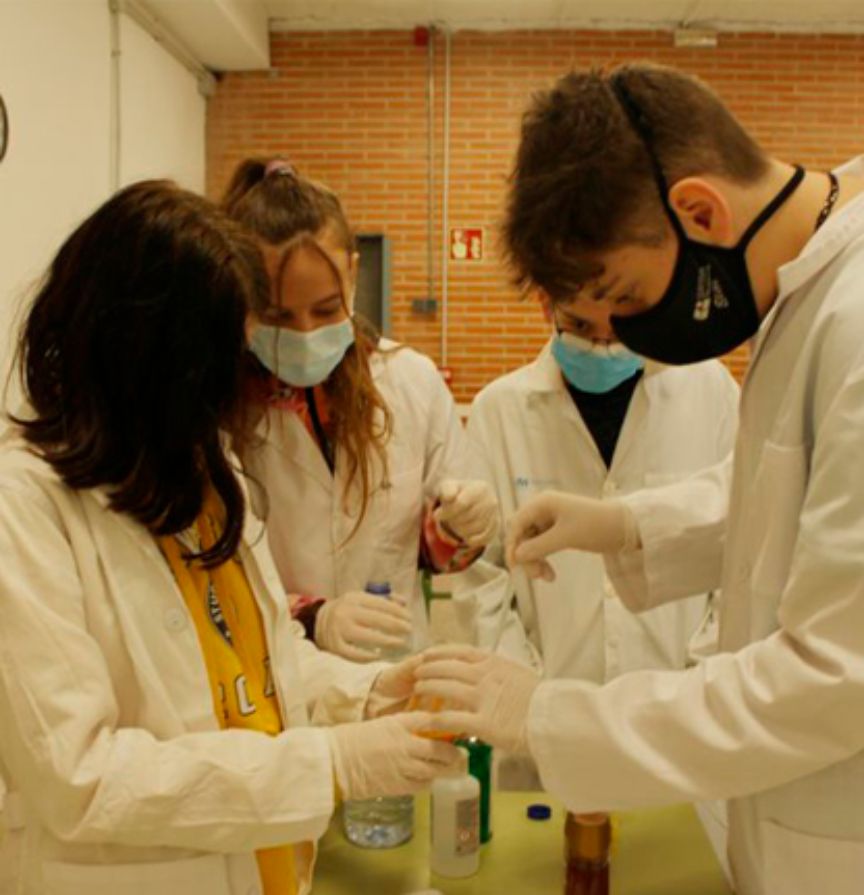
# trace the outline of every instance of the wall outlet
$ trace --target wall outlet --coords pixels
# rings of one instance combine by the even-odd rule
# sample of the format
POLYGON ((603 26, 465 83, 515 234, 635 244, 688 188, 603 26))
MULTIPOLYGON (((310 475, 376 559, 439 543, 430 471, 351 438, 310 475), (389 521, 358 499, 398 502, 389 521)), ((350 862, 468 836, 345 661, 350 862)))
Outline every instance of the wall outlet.
POLYGON ((412 299, 411 304, 411 311, 416 314, 431 315, 437 313, 438 301, 436 298, 427 298, 420 298, 412 299))

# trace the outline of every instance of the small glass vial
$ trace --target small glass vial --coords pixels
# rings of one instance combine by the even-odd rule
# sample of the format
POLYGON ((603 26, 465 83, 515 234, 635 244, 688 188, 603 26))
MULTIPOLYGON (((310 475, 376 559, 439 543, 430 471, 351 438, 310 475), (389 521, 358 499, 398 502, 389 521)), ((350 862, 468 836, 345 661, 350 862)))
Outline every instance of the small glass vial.
POLYGON ((470 876, 479 870, 480 794, 480 784, 468 771, 469 754, 466 748, 459 747, 462 758, 454 772, 436 779, 431 786, 431 837, 430 866, 433 873, 446 877, 457 878, 470 876))
POLYGON ((604 813, 590 814, 573 814, 568 811, 565 824, 565 854, 566 868, 565 895, 609 895, 609 855, 611 840, 611 827, 609 815, 604 813))

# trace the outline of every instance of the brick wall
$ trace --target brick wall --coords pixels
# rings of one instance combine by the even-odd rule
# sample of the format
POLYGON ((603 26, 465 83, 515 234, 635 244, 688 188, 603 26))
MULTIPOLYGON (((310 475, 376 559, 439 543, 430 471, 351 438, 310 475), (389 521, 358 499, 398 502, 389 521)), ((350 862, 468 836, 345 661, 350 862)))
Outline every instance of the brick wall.
MULTIPOLYGON (((522 110, 533 89, 546 86, 569 67, 644 59, 671 64, 706 78, 771 154, 817 168, 834 165, 864 150, 864 36, 749 35, 722 34, 715 50, 676 50, 667 32, 456 32, 452 40, 452 92, 450 226, 484 226, 488 248, 483 262, 450 262, 447 359, 454 372, 453 388, 458 400, 467 400, 489 380, 531 359, 547 336, 547 328, 534 304, 519 301, 494 250, 493 243, 522 110)), ((411 314, 410 300, 428 295, 427 246, 427 49, 415 46, 410 32, 276 33, 272 36, 272 72, 230 74, 222 78, 208 113, 208 192, 217 197, 236 163, 247 154, 286 154, 306 173, 331 185, 342 197, 357 230, 387 233, 392 241, 392 334, 441 361, 441 313, 432 318, 411 314)), ((436 179, 440 185, 442 39, 436 38, 436 179)), ((440 294, 440 196, 435 193, 435 294, 440 294)), ((728 359, 739 376, 747 360, 743 351, 728 359)))

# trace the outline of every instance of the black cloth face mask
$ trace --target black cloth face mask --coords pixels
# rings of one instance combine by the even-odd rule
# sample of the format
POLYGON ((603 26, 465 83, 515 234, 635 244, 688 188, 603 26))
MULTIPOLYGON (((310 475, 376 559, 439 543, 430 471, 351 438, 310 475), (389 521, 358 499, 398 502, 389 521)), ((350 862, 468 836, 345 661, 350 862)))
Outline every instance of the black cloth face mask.
POLYGON ((753 237, 799 186, 804 177, 804 168, 797 167, 792 177, 749 226, 735 246, 730 248, 708 245, 690 239, 669 203, 666 179, 653 148, 650 128, 636 102, 618 77, 609 82, 632 126, 643 142, 652 164, 661 201, 678 239, 678 254, 671 281, 658 303, 646 311, 629 317, 612 316, 610 322, 619 340, 635 353, 671 365, 688 364, 723 355, 743 343, 758 331, 760 320, 745 258, 746 250, 753 237))

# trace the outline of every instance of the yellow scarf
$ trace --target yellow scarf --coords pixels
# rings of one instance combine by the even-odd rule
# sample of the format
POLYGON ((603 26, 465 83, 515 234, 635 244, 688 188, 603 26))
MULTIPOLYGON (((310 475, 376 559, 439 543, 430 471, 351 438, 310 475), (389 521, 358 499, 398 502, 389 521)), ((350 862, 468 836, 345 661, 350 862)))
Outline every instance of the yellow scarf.
MULTIPOLYGON (((158 543, 170 566, 194 622, 208 672, 215 713, 222 728, 241 728, 260 731, 268 735, 277 735, 283 728, 271 672, 269 654, 260 613, 242 566, 236 559, 206 571, 199 563, 187 563, 181 555, 186 551, 174 536, 158 537, 158 543)), ((256 855, 264 895, 297 895, 297 880, 293 845, 257 850, 256 855)), ((218 537, 220 514, 214 500, 208 500, 195 525, 194 550, 210 548, 218 537)))

